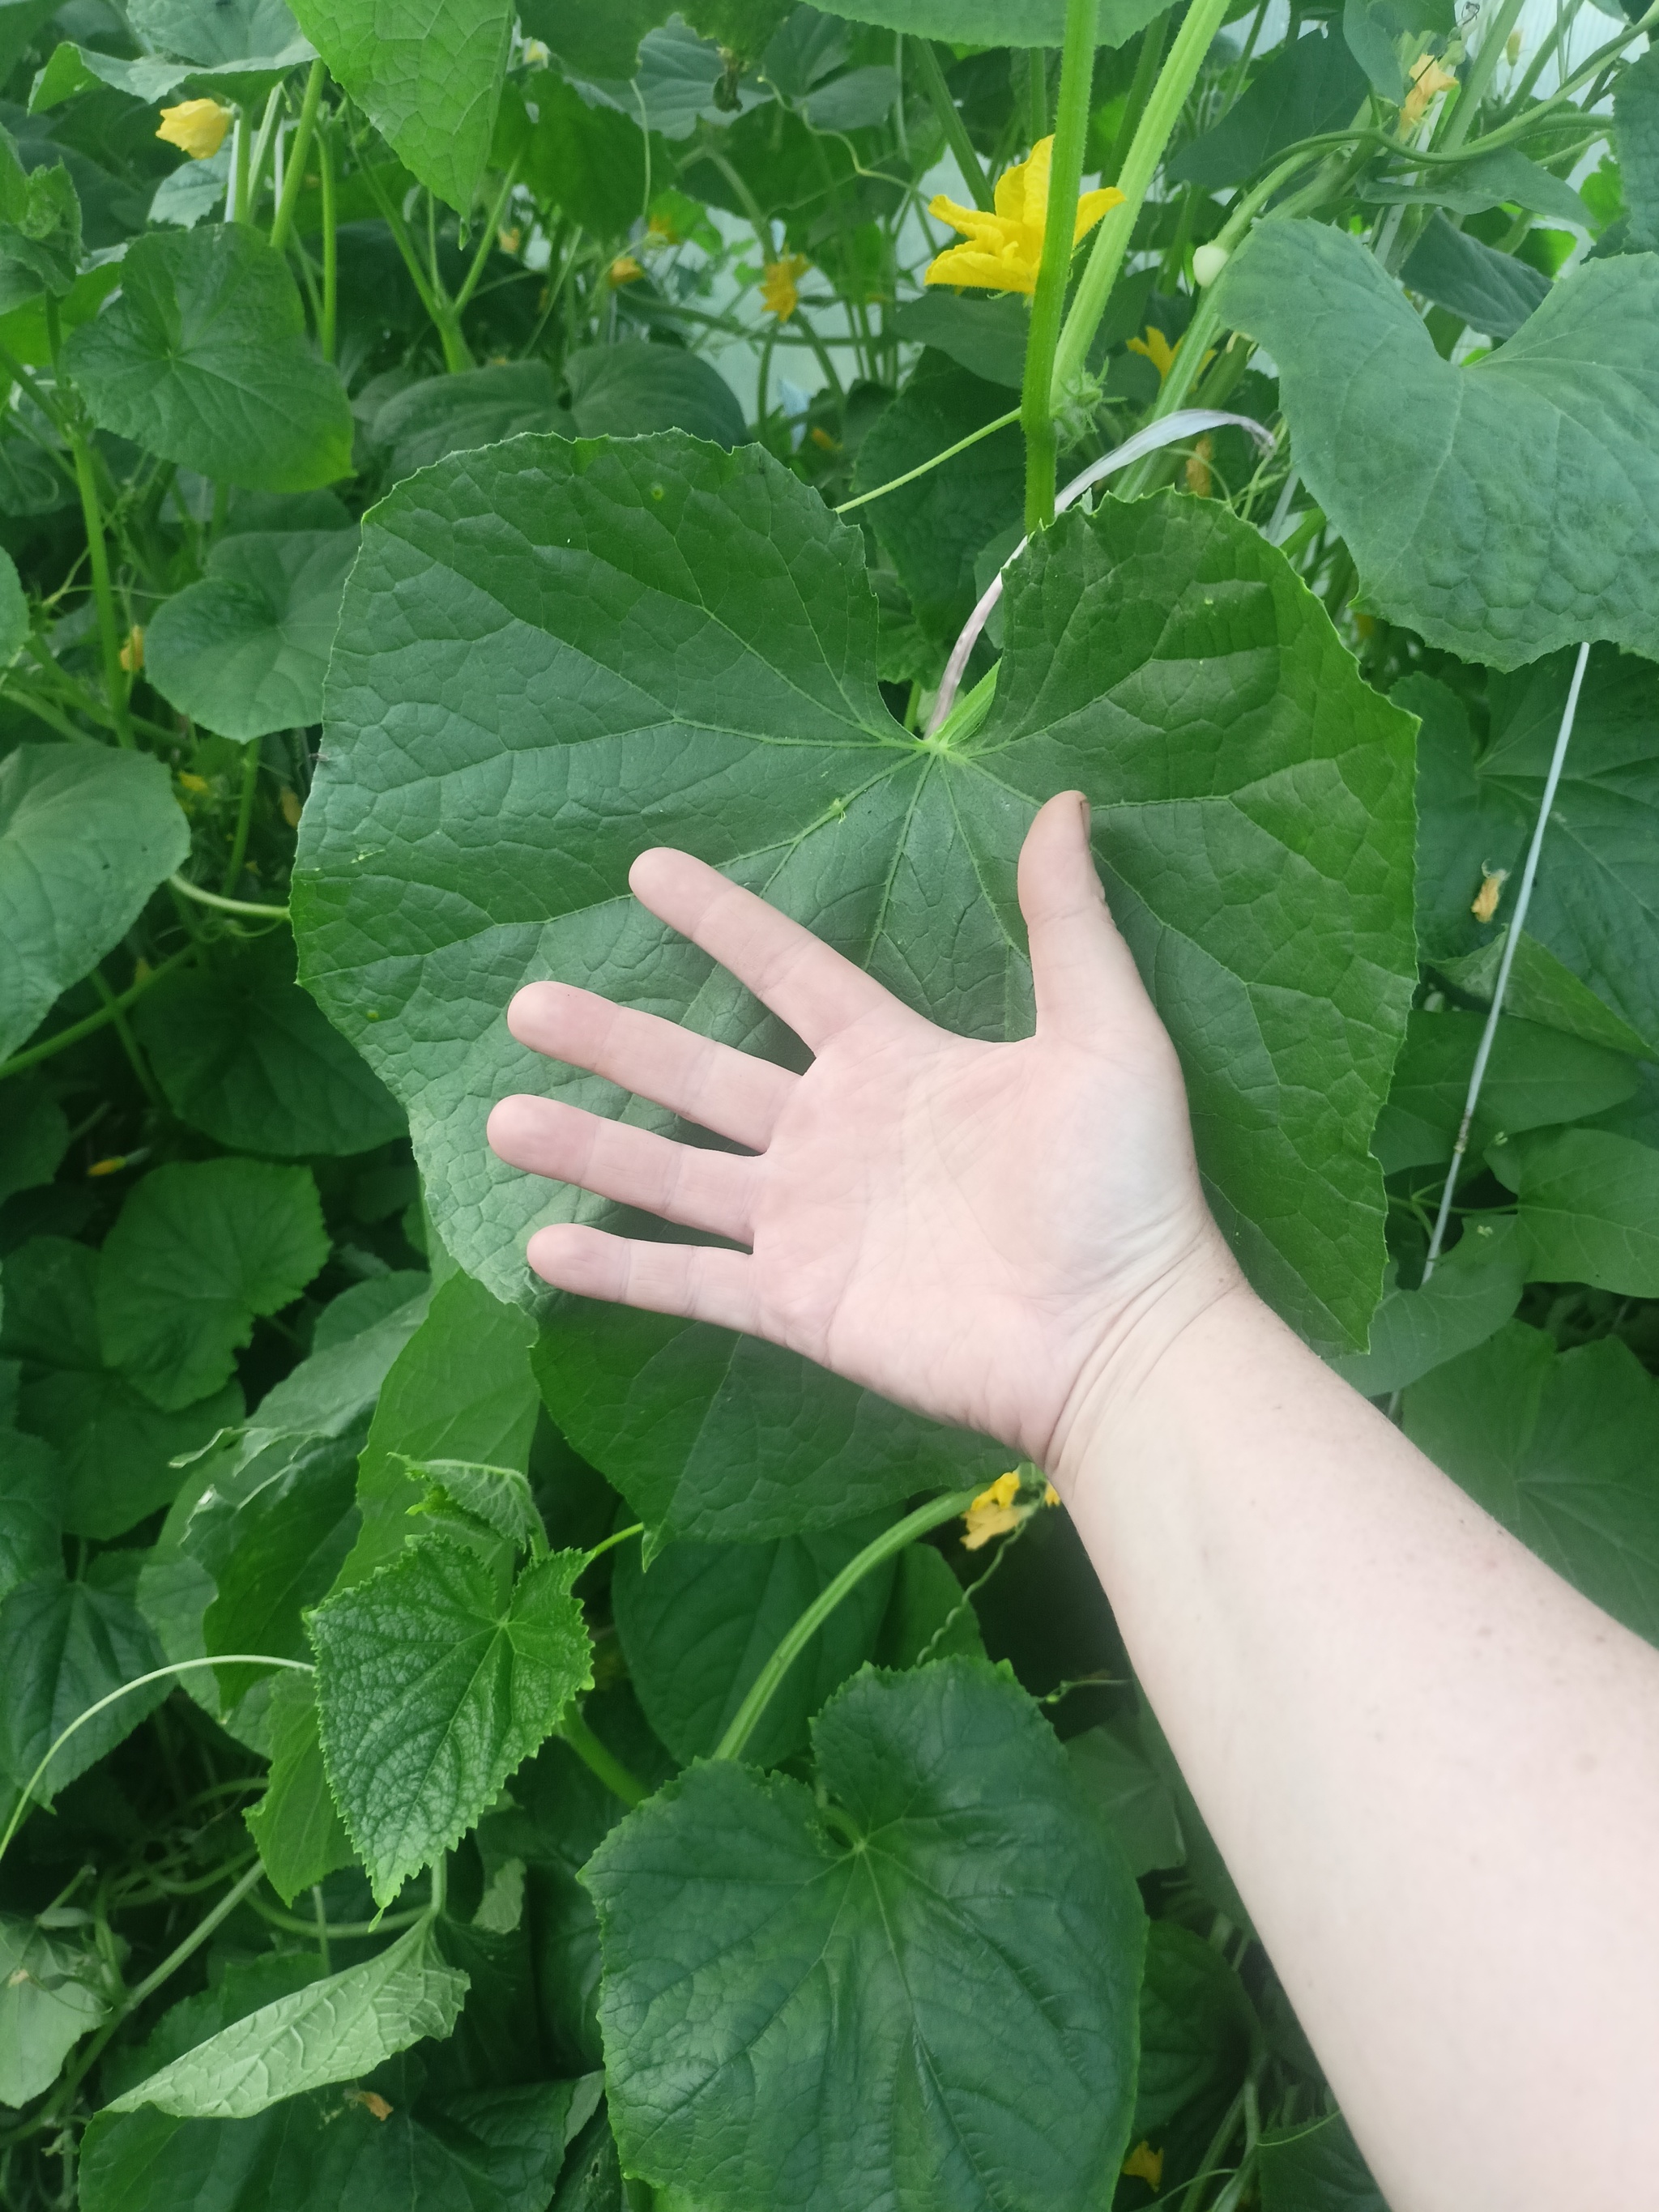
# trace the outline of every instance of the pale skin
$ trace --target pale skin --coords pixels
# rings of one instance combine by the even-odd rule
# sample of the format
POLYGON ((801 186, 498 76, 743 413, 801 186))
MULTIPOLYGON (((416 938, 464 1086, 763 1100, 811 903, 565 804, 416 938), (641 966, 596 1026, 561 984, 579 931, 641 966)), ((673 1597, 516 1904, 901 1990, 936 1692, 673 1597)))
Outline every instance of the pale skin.
POLYGON ((507 1016, 520 1041, 672 1109, 753 1155, 696 1150, 541 1097, 504 1099, 489 1128, 501 1158, 746 1248, 651 1244, 558 1224, 530 1239, 531 1265, 562 1289, 706 1320, 777 1340, 908 1406, 996 1437, 1050 1474, 1088 1547, 1143 1684, 1393 2212, 1554 2212, 1643 2203, 1659 2168, 1659 1654, 1588 1603, 1475 1507, 1384 1418, 1311 1355, 1249 1290, 1201 1196, 1178 1060, 1103 902, 1079 794, 1061 793, 1036 815, 1019 864, 1038 1006, 1036 1036, 1006 1046, 963 1040, 933 1027, 795 923, 687 854, 659 848, 634 864, 635 896, 732 971, 801 1036, 815 1057, 799 1076, 562 984, 529 986, 507 1016))

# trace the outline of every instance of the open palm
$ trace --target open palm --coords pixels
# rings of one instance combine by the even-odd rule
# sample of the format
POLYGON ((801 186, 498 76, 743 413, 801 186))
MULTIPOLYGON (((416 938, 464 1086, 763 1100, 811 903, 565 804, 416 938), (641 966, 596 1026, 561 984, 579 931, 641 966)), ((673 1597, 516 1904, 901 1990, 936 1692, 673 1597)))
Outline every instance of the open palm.
POLYGON ((547 1226, 529 1241, 530 1264, 557 1287, 765 1336, 918 1411, 980 1431, 1046 1464, 1072 1408, 1148 1316, 1198 1274, 1214 1289, 1232 1270, 1200 1194, 1176 1054, 1107 912, 1090 854, 1085 802, 1065 793, 1038 812, 1021 854, 1018 889, 1030 942, 1037 1014, 1036 1036, 1009 1045, 961 1038, 933 1026, 810 933, 690 855, 665 848, 642 854, 629 878, 641 902, 722 963, 804 1039, 815 1058, 800 1075, 588 993, 550 982, 519 993, 507 1017, 515 1036, 548 1055, 596 1073, 743 1146, 747 1155, 688 1146, 554 1101, 520 1095, 501 1102, 489 1120, 490 1145, 505 1161, 742 1245, 745 1250, 629 1240, 582 1225, 547 1226))

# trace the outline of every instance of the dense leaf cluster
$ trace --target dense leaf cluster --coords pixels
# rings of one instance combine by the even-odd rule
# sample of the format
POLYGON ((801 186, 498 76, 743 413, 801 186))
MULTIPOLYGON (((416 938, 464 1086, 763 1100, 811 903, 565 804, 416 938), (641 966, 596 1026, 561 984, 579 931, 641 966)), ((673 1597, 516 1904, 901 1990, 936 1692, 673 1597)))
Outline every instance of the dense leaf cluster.
POLYGON ((0 2203, 104 2212, 947 2212, 1381 2208, 1068 1528, 1021 1468, 1006 1532, 970 1550, 960 1516, 1006 1449, 924 1421, 783 1350, 713 1328, 546 1295, 522 1263, 531 1225, 619 1210, 509 1173, 483 1145, 490 1103, 534 1088, 665 1130, 672 1117, 515 1045, 501 1012, 520 983, 559 976, 796 1066, 799 1041, 626 893, 642 848, 681 844, 809 924, 936 1022, 986 1039, 1024 1034, 1033 1010, 1013 864, 1036 805, 1081 787, 1109 897, 1181 1053, 1210 1203, 1262 1296, 1490 1511, 1603 1607, 1659 1642, 1659 63, 1626 22, 1568 3, 1535 52, 1516 48, 1518 0, 1348 0, 1345 8, 1100 0, 1094 53, 1061 55, 1062 0, 688 1, 20 0, 0 13, 0 2203), (1081 173, 1127 193, 1073 258, 1065 328, 1018 296, 927 287, 935 190, 982 209, 1082 89, 1081 173), (1231 417, 1154 450, 1018 552, 952 713, 934 714, 952 643, 1063 477, 1193 404, 1231 417), (1524 927, 1514 917, 1579 644, 1592 647, 1524 927), (1505 995, 1472 1119, 1465 1097, 1501 971, 1505 995), (1443 1255, 1430 1239, 1452 1162, 1462 1164, 1443 1255))

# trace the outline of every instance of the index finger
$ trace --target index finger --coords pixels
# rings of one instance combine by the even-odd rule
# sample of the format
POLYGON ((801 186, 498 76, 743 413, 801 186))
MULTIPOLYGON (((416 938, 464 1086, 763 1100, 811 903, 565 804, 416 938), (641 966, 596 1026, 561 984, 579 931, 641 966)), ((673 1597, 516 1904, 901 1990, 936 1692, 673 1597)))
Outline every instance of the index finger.
POLYGON ((629 872, 630 889, 647 908, 708 953, 792 1028, 815 1053, 839 1032, 868 1014, 897 1009, 898 1002, 867 974, 778 909, 690 855, 672 848, 657 848, 639 855, 629 872))

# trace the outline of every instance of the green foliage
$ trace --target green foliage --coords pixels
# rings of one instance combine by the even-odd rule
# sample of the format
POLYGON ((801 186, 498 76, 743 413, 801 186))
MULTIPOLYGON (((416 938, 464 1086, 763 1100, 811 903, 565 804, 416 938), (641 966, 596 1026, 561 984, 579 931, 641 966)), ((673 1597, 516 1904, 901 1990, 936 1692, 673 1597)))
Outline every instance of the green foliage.
POLYGON ((611 1832, 584 1872, 599 1909, 606 1971, 602 2004, 611 2119, 628 2166, 696 2197, 713 2188, 732 2211, 773 2205, 781 2187, 802 2206, 970 2205, 991 2192, 1010 2206, 1109 2204, 1133 2109, 1133 2007, 1143 1936, 1139 1904, 1116 1850, 1091 1820, 1056 1745, 1021 1692, 980 1662, 956 1659, 909 1675, 860 1674, 827 1705, 812 1730, 822 1803, 798 1783, 720 1763, 696 1765, 611 1832), (817 2124, 805 2135, 792 2106, 803 2052, 813 2054, 817 2124), (693 2021, 705 2054, 693 2081, 675 2053, 693 2021), (697 1912, 680 1907, 687 1880, 696 1884, 697 1912))
MULTIPOLYGON (((796 1067, 800 1043, 627 895, 635 854, 679 842, 767 894, 947 1028, 1000 1039, 1032 1019, 1013 860, 1034 806, 1080 785, 1110 900, 1182 1054, 1210 1200, 1258 1287, 1346 1377, 1589 1597, 1659 1641, 1654 1446, 1659 1135, 1654 363, 1659 76, 1605 8, 1589 74, 1540 103, 1528 60, 1486 85, 1446 0, 1351 0, 1322 25, 1237 10, 1176 101, 1146 201, 1076 256, 1128 254, 1059 395, 1062 477, 1189 403, 1259 417, 1270 453, 1227 428, 1145 457, 1019 558, 943 734, 932 692, 964 616, 1022 535, 1031 456, 1016 427, 936 457, 1019 404, 1032 313, 1021 295, 927 285, 932 196, 977 198, 1056 123, 1060 0, 855 0, 830 14, 770 0, 438 0, 422 14, 316 1, 131 0, 121 20, 17 0, 0 17, 0 2197, 22 2212, 620 2212, 654 2188, 661 2212, 1169 2204, 1376 2212, 1380 2203, 1061 1514, 968 1554, 954 1517, 853 1583, 786 1676, 734 1766, 707 1758, 801 1610, 908 1504, 1001 1474, 1006 1447, 939 1429, 775 1346, 541 1291, 521 1253, 540 1219, 640 1220, 507 1173, 483 1146, 491 1102, 527 1088, 684 1135, 659 1109, 525 1052, 501 1020, 518 984, 559 975, 796 1067), (1524 923, 1516 900, 1577 647, 1595 645, 1524 923), (1446 1244, 1424 1271, 1480 1036, 1513 950, 1446 1244), (193 97, 231 110, 216 153, 175 161, 155 109, 193 97), (1419 60, 1462 77, 1439 119, 1401 111, 1419 60), (20 1792, 56 1735, 75 1731, 30 1806, 20 1792)), ((1123 160, 1167 32, 1150 0, 1103 0, 1084 182, 1123 160)))
POLYGON ((362 105, 375 126, 410 171, 441 198, 464 213, 469 209, 490 147, 514 12, 502 0, 441 0, 420 16, 390 24, 371 0, 300 0, 295 11, 302 28, 344 90, 362 105))
POLYGON ((444 2035, 453 2024, 466 1989, 466 1976, 444 1964, 429 1920, 423 1919, 376 1958, 311 1984, 235 2021, 114 2100, 107 2110, 118 2115, 147 2106, 181 2118, 243 2119, 258 2114, 281 2100, 362 2074, 428 2035, 444 2035))
POLYGON ((1224 274, 1223 311, 1273 352, 1304 475, 1315 497, 1351 546, 1368 605, 1440 647, 1507 670, 1588 635, 1659 657, 1659 560, 1654 549, 1659 475, 1645 425, 1658 389, 1645 335, 1659 302, 1659 261, 1636 255, 1589 264, 1559 288, 1501 352, 1468 368, 1442 361, 1420 320, 1356 239, 1309 222, 1265 225, 1224 274), (1456 422, 1456 442, 1426 436, 1427 425, 1456 422), (1370 426, 1363 439, 1346 428, 1358 420, 1370 426))
POLYGON ((158 762, 113 753, 26 744, 0 762, 0 1053, 9 1053, 28 1038, 58 998, 118 944, 159 883, 178 866, 188 850, 188 830, 158 762))
POLYGON ((124 263, 121 298, 66 342, 65 359, 98 423, 161 457, 257 489, 295 492, 328 483, 350 473, 350 420, 346 398, 335 371, 317 360, 306 342, 300 296, 284 263, 258 236, 240 225, 203 225, 185 234, 154 234, 136 241, 124 263))
POLYGON ((1651 1475, 1659 1422, 1659 1386, 1624 1346, 1609 1338, 1559 1354, 1547 1334, 1514 1322, 1479 1348, 1427 1375, 1406 1394, 1404 1419, 1407 1434, 1486 1509, 1590 1599, 1652 1642, 1659 1642, 1659 1500, 1651 1475))
POLYGON ((212 550, 205 578, 167 602, 146 635, 146 666, 154 684, 174 706, 225 737, 246 741, 319 718, 323 684, 346 575, 357 549, 354 532, 295 531, 252 533, 224 539, 212 550))
POLYGON ((186 1407, 221 1388, 233 1374, 235 1351, 249 1340, 255 1317, 273 1313, 299 1297, 327 1257, 328 1245, 314 1184, 307 1170, 228 1159, 163 1167, 145 1176, 128 1198, 104 1248, 97 1291, 99 1324, 106 1355, 143 1396, 165 1411, 186 1407))
POLYGON ((441 1536, 418 1542, 365 1583, 339 1591, 310 1615, 309 1630, 318 1656, 318 1697, 324 1762, 349 1834, 368 1868, 378 1902, 389 1903, 406 1879, 456 1842, 492 1802, 507 1777, 538 1747, 570 1698, 591 1685, 588 1638, 570 1588, 584 1561, 580 1553, 557 1553, 528 1565, 507 1596, 492 1563, 441 1536))

